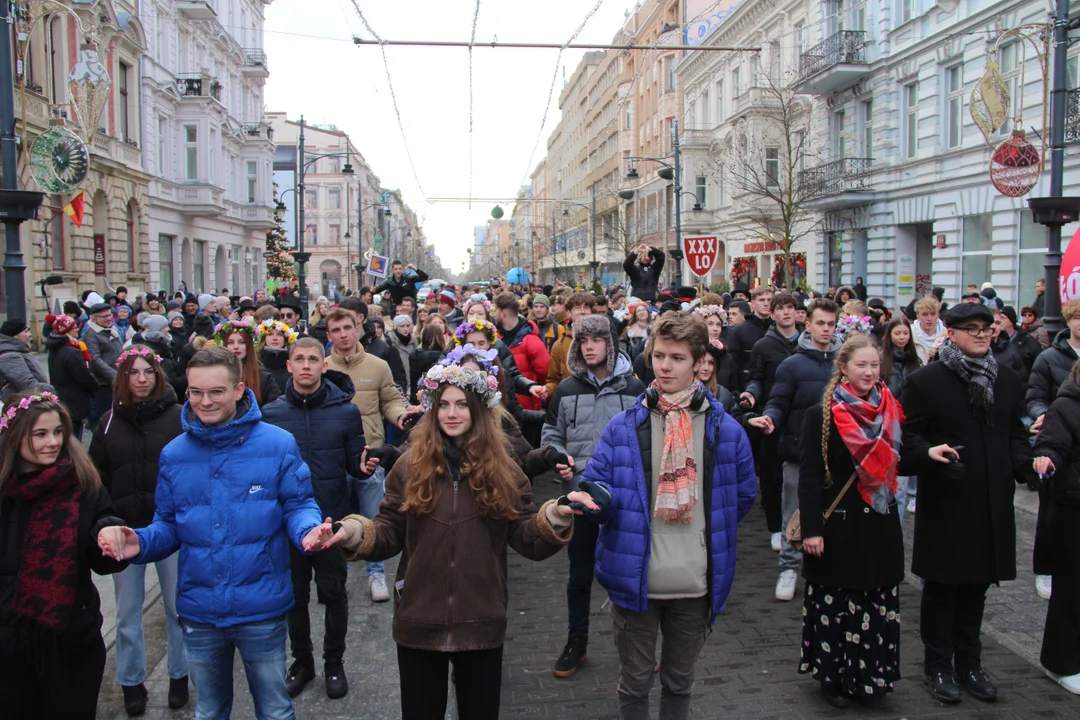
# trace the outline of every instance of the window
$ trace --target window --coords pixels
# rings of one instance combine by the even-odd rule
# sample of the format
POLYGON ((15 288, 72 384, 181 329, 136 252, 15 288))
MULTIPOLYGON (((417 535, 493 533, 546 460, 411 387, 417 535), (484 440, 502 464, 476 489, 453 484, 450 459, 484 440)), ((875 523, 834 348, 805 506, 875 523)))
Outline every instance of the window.
POLYGON ((1020 211, 1019 234, 1018 286, 1015 305, 1017 309, 1032 303, 1035 295, 1034 288, 1036 281, 1045 277, 1045 255, 1047 248, 1047 229, 1035 223, 1030 212, 1025 209, 1020 211))
POLYGON ((945 88, 947 95, 946 120, 946 139, 948 148, 956 148, 961 146, 962 142, 963 104, 963 92, 962 65, 945 68, 945 88))
POLYGON ((193 125, 184 125, 185 139, 186 179, 190 181, 198 180, 199 176, 198 163, 198 133, 197 126, 193 125))
POLYGON ((126 142, 131 140, 132 136, 129 118, 130 109, 131 109, 129 96, 130 66, 123 62, 119 62, 118 74, 119 120, 119 128, 120 138, 126 142))
POLYGON ((161 177, 166 177, 167 138, 166 121, 164 116, 158 116, 157 121, 157 175, 161 177))
POLYGON ((51 70, 51 76, 50 99, 55 106, 67 103, 67 62, 64 56, 64 51, 66 32, 65 19, 58 17, 53 17, 49 23, 48 44, 47 53, 51 70))
POLYGON ((862 135, 862 156, 867 159, 872 159, 873 155, 873 129, 872 125, 873 115, 873 100, 868 100, 861 103, 862 135))
POLYGON ((703 175, 698 175, 695 179, 695 195, 697 204, 704 208, 706 207, 707 191, 707 178, 703 175))
POLYGON ((911 20, 914 16, 915 4, 916 0, 901 0, 901 23, 905 23, 911 20))
POLYGON ((765 150, 765 171, 766 187, 773 188, 779 187, 780 171, 779 148, 775 147, 767 147, 765 150))
POLYGON ((159 257, 159 277, 158 281, 159 287, 170 291, 178 286, 174 281, 174 260, 173 255, 174 237, 167 235, 159 235, 159 245, 158 249, 159 257))
POLYGON ((841 110, 833 113, 832 142, 833 158, 836 160, 842 160, 846 157, 845 124, 845 111, 841 110))
MULTIPOLYGON (((51 236, 52 254, 52 268, 58 270, 65 270, 66 260, 65 213, 54 211, 49 230, 51 236)), ((65 203, 61 195, 53 195, 50 203, 55 207, 63 207, 65 203)))
POLYGON ((732 98, 733 100, 738 98, 740 93, 740 72, 739 68, 734 68, 731 73, 731 84, 732 98))
POLYGON ((317 191, 315 190, 305 190, 304 195, 304 205, 305 209, 314 209, 318 208, 317 191))
POLYGON ((255 203, 257 200, 257 161, 246 161, 247 179, 247 203, 255 203))
POLYGON ((674 56, 668 56, 665 60, 667 71, 667 83, 666 92, 675 92, 677 79, 675 70, 676 65, 674 56))
POLYGON ((632 130, 632 114, 631 107, 630 103, 627 103, 625 113, 625 119, 624 130, 632 130))
MULTIPOLYGON (((1008 90, 1013 106, 1017 105, 1021 99, 1022 86, 1020 82, 1021 67, 1020 48, 1020 43, 1011 43, 1001 47, 999 54, 999 68, 1003 79, 1008 90)), ((1009 135, 1012 130, 1012 120, 1011 113, 1007 113, 1006 119, 999 131, 999 135, 1009 135)))
POLYGON ((342 241, 341 232, 341 224, 331 224, 329 227, 329 243, 332 245, 340 245, 342 241))
POLYGON ((317 236, 317 226, 314 224, 307 224, 305 232, 305 241, 312 245, 318 245, 317 236))
POLYGON ((798 65, 805 50, 805 28, 803 23, 800 23, 795 26, 795 39, 796 61, 796 65, 798 65))
POLYGON ((709 116, 710 112, 709 91, 706 89, 702 91, 700 107, 701 111, 701 121, 697 127, 706 128, 710 127, 710 120, 709 116))
POLYGON ((918 83, 914 82, 904 86, 904 105, 905 109, 904 122, 904 132, 905 144, 904 153, 906 158, 911 159, 917 157, 918 143, 918 83))
POLYGON ((725 118, 724 109, 724 89, 723 80, 716 82, 715 90, 716 106, 716 124, 717 126, 723 123, 725 118))
POLYGON ((993 217, 991 214, 963 217, 962 234, 962 276, 961 287, 972 284, 980 287, 982 283, 990 280, 990 270, 992 243, 993 217))
POLYGON ((329 203, 328 207, 332 209, 339 209, 342 207, 341 202, 341 190, 336 188, 331 188, 328 192, 329 203))
POLYGON ((194 240, 193 271, 193 283, 195 288, 206 288, 205 273, 206 240, 194 240))
POLYGON ((780 84, 780 42, 775 40, 770 42, 769 75, 771 85, 778 88, 780 84))

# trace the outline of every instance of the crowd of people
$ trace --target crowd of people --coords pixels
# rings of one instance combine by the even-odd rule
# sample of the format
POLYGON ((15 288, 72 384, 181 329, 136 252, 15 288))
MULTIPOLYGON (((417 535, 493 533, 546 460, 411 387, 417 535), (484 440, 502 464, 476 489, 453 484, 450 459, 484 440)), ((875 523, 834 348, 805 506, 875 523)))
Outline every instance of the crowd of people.
POLYGON ((167 620, 168 707, 185 708, 194 684, 197 718, 229 717, 233 699, 232 657, 240 652, 258 719, 293 718, 292 700, 318 678, 310 608, 312 581, 323 612, 322 676, 328 698, 346 697, 350 564, 362 561, 372 602, 393 600, 402 718, 443 718, 451 669, 461 718, 498 717, 509 596, 507 548, 539 562, 567 547, 566 644, 552 650, 554 677, 570 678, 587 662, 594 579, 607 594, 619 669, 615 690, 624 719, 649 718, 651 687, 659 677, 661 718, 689 718, 697 661, 737 579, 738 529, 759 497, 771 547, 778 555, 777 602, 792 601, 803 576, 803 640, 791 671, 813 676, 830 705, 877 704, 900 680, 900 586, 907 572, 901 517, 915 512, 911 570, 922 582, 920 626, 925 686, 942 703, 997 699, 997 684, 982 664, 980 635, 987 588, 1016 577, 1015 485, 1039 492, 1035 592, 1049 599, 1042 663, 1060 685, 1080 695, 1080 570, 1069 530, 1080 508, 1080 300, 1065 304, 1066 329, 1048 338, 1039 299, 1016 314, 987 283, 946 308, 941 289, 894 310, 857 283, 820 294, 740 284, 723 294, 661 285, 663 252, 643 245, 625 259, 629 284, 600 294, 566 286, 446 286, 417 298, 419 270, 396 261, 383 284, 317 301, 306 319, 295 294, 146 296, 130 303, 123 288, 105 297, 90 293, 46 318, 47 375, 29 353, 27 324, 15 318, 0 326, 0 660, 0 702, 15 717, 94 717, 105 665, 101 610, 90 572, 112 575, 116 598, 116 676, 129 717, 147 712, 143 610, 145 565, 155 564, 167 620), (382 563, 399 556, 396 577, 388 583, 382 563), (536 505, 533 485, 555 499, 536 505))

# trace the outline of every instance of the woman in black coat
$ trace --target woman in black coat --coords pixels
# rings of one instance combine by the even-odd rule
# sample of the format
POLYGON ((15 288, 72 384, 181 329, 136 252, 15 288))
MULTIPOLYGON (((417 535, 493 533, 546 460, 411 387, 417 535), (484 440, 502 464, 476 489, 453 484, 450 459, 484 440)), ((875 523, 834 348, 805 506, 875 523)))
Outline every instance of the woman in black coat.
POLYGON ((1080 389, 1078 369, 1074 366, 1072 373, 1062 386, 1056 400, 1051 404, 1033 449, 1035 470, 1044 477, 1046 501, 1050 506, 1045 514, 1047 544, 1051 550, 1048 569, 1052 570, 1053 588, 1046 617, 1041 656, 1042 665, 1065 689, 1080 695, 1080 539, 1074 530, 1080 526, 1080 389))
MULTIPOLYGON (((147 346, 133 344, 121 355, 113 390, 113 408, 101 417, 90 444, 90 455, 115 505, 116 513, 130 528, 148 527, 154 517, 159 458, 166 445, 182 433, 181 407, 162 367, 163 360, 147 346)), ((113 578, 117 606, 116 661, 118 681, 123 691, 125 707, 129 715, 143 714, 147 702, 145 650, 143 644, 142 610, 145 592, 145 565, 132 565, 113 578)), ((188 665, 175 607, 179 555, 175 554, 155 564, 164 602, 168 639, 169 705, 174 709, 184 706, 188 699, 188 665)))
MULTIPOLYGON (((437 325, 426 325, 421 332, 419 345, 409 354, 409 377, 414 378, 417 382, 424 377, 428 370, 442 358, 446 350, 444 346, 445 338, 441 327, 437 325)), ((408 389, 408 400, 411 405, 418 405, 416 394, 416 381, 408 389)))
POLYGON ((123 525, 123 521, 112 513, 112 503, 82 445, 73 438, 71 420, 66 408, 51 394, 17 394, 7 406, 16 410, 0 437, 0 668, 0 716, 17 720, 28 718, 56 718, 94 720, 107 654, 101 633, 100 599, 90 573, 102 575, 120 572, 128 564, 103 555, 96 540, 102 527, 123 525), (46 431, 42 438, 31 437, 34 429, 46 431))
POLYGON ((900 675, 899 650, 900 630, 899 585, 905 576, 903 540, 896 500, 902 414, 897 400, 880 379, 879 354, 873 340, 864 334, 852 334, 837 353, 836 368, 820 402, 807 410, 803 418, 799 504, 805 545, 803 575, 807 582, 804 598, 802 658, 798 672, 809 673, 821 683, 824 698, 835 707, 847 707, 850 699, 871 700, 892 691, 900 675), (842 498, 826 523, 822 515, 842 493, 842 498), (856 475, 855 454, 862 458, 856 475))
POLYGON ((45 341, 48 354, 47 360, 50 382, 60 400, 67 408, 72 420, 74 437, 81 439, 84 422, 90 413, 90 403, 98 388, 98 383, 89 368, 90 356, 85 346, 77 338, 78 331, 77 322, 69 316, 47 316, 52 318, 53 332, 45 341))

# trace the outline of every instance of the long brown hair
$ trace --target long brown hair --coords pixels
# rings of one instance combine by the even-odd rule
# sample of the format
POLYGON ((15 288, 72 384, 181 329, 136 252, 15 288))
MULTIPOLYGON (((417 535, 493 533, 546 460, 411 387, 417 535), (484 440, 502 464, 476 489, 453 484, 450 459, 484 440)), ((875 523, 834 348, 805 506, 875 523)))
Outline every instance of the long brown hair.
POLYGON ((241 362, 241 380, 247 388, 251 389, 254 394, 257 405, 262 403, 260 382, 261 364, 256 351, 251 332, 236 331, 229 334, 225 339, 226 344, 231 335, 237 334, 241 336, 247 349, 245 357, 241 362))
MULTIPOLYGON (((902 325, 907 327, 911 336, 907 345, 902 351, 904 363, 909 371, 919 368, 919 359, 915 348, 914 337, 910 322, 902 315, 893 319, 886 325, 882 342, 881 378, 887 382, 890 376, 895 362, 894 355, 895 348, 891 337, 893 329, 902 325)), ((890 388, 896 395, 900 388, 890 388)))
MULTIPOLYGON (((31 403, 27 408, 18 410, 14 418, 9 419, 8 428, 0 433, 0 490, 5 482, 17 472, 21 458, 21 448, 29 438, 38 419, 49 412, 56 412, 60 420, 64 437, 63 448, 58 457, 68 456, 73 464, 80 493, 94 492, 102 486, 99 473, 80 442, 73 440, 73 424, 69 412, 62 404, 48 400, 40 400, 31 403)), ((18 407, 20 402, 36 393, 23 392, 13 395, 6 403, 7 407, 18 407)))
POLYGON ((822 415, 823 413, 821 452, 825 468, 825 476, 824 487, 830 487, 832 483, 831 472, 829 468, 828 453, 828 446, 832 416, 832 403, 833 395, 841 379, 843 373, 842 366, 849 363, 856 351, 869 347, 879 351, 871 337, 862 333, 851 333, 840 348, 836 355, 833 374, 822 395, 822 415))
MULTIPOLYGON (((480 509, 492 518, 511 520, 518 517, 517 502, 520 496, 515 473, 516 464, 511 458, 508 441, 501 427, 498 414, 489 410, 475 392, 464 390, 472 424, 463 443, 462 479, 466 481, 480 509)), ((438 403, 447 385, 439 387, 431 412, 426 413, 413 430, 409 462, 409 476, 406 484, 401 511, 425 514, 433 512, 438 500, 442 485, 438 481, 451 479, 444 451, 445 440, 438 423, 438 403)))
POLYGON ((145 401, 154 402, 160 399, 165 392, 166 382, 165 373, 157 359, 158 355, 151 349, 143 345, 134 344, 127 348, 128 355, 117 367, 117 373, 114 380, 113 391, 114 405, 120 406, 131 407, 136 401, 130 389, 129 374, 136 360, 143 359, 155 372, 154 386, 145 401), (141 355, 131 351, 149 351, 149 355, 141 355))

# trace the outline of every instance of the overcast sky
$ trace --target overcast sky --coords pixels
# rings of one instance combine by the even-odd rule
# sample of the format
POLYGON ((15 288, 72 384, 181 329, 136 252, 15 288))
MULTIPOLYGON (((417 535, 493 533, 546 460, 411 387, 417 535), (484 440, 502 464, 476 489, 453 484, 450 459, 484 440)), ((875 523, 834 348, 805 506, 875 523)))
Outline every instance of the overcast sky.
MULTIPOLYGON (((544 131, 539 130, 559 50, 473 49, 473 139, 472 190, 470 194, 468 50, 387 46, 390 75, 401 116, 400 128, 393 106, 379 46, 354 47, 350 38, 355 34, 370 39, 351 0, 277 0, 266 8, 265 41, 270 72, 266 90, 267 110, 284 111, 295 121, 303 114, 309 123, 332 123, 349 134, 385 187, 402 189, 406 201, 423 219, 424 230, 446 265, 458 273, 473 242, 473 227, 486 221, 493 203, 424 203, 424 197, 512 197, 545 152, 547 137, 559 121, 558 96, 563 84, 560 68, 544 131), (415 177, 406 152, 406 142, 415 167, 415 177)), ((546 0, 541 3, 525 3, 520 0, 481 0, 476 41, 566 42, 595 4, 595 0, 546 0)), ((372 28, 385 40, 470 40, 475 0, 356 0, 372 28)), ((609 43, 621 25, 629 0, 604 0, 576 42, 609 43)), ((567 51, 560 62, 569 77, 584 51, 567 51)))

